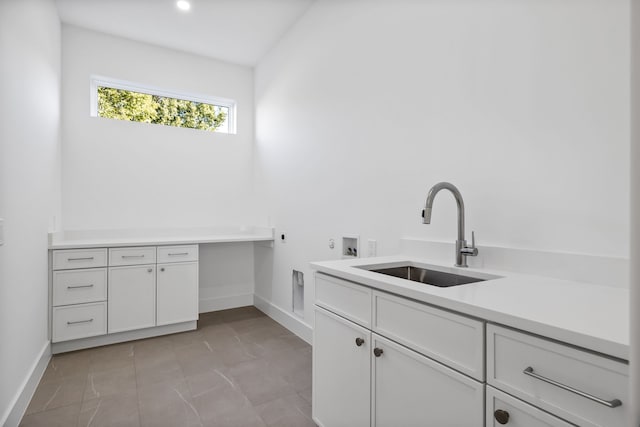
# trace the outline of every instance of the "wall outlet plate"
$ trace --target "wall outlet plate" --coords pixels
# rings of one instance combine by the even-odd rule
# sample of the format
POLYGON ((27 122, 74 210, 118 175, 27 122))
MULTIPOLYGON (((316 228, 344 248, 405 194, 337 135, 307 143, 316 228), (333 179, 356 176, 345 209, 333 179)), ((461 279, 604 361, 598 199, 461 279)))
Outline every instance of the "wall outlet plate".
POLYGON ((373 239, 369 239, 367 243, 368 243, 368 257, 375 257, 377 254, 377 241, 373 239))

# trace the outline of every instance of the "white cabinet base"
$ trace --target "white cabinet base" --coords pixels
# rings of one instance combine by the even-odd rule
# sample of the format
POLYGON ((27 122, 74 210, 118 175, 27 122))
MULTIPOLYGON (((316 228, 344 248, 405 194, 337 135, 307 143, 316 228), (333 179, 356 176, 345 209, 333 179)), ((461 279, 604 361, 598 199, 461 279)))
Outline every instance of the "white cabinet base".
POLYGON ((56 354, 112 344, 170 334, 189 331, 197 329, 197 321, 190 321, 181 323, 130 331, 68 341, 51 344, 52 354, 56 354))

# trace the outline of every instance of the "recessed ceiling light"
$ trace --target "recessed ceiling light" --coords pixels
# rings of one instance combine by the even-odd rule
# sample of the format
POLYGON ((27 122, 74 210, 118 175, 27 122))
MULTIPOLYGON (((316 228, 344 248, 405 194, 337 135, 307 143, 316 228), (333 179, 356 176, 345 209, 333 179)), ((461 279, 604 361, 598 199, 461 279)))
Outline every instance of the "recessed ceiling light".
POLYGON ((185 0, 180 0, 176 2, 176 6, 179 7, 177 8, 183 11, 187 11, 190 10, 191 6, 189 2, 185 0))

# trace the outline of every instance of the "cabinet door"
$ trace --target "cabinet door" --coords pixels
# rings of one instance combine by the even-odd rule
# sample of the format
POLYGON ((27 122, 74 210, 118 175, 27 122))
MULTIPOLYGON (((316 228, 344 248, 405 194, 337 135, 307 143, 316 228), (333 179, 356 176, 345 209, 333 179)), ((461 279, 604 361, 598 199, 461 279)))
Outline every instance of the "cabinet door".
POLYGON ((372 333, 373 340, 372 413, 374 427, 422 427, 426 426, 441 427, 484 427, 484 393, 483 384, 474 380, 424 356, 372 333))
POLYGON ((320 427, 370 427, 370 364, 371 334, 368 330, 316 306, 313 351, 313 419, 320 427))
POLYGON ((115 267, 109 268, 108 289, 108 332, 113 333, 156 326, 156 270, 155 265, 141 265, 139 266, 115 267))
POLYGON ((157 289, 157 326, 175 323, 198 320, 198 262, 188 262, 186 263, 158 264, 157 289))
POLYGON ((487 402, 486 427, 499 427, 506 424, 509 427, 571 427, 572 425, 543 411, 525 403, 517 399, 490 386, 486 386, 487 402))

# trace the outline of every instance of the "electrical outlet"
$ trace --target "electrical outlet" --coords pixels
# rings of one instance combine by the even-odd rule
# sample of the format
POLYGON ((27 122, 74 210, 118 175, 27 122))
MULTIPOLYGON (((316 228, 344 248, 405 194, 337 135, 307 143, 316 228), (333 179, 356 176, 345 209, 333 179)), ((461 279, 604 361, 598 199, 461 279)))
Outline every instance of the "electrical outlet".
POLYGON ((375 257, 377 254, 377 241, 373 239, 369 239, 368 242, 368 257, 375 257))

